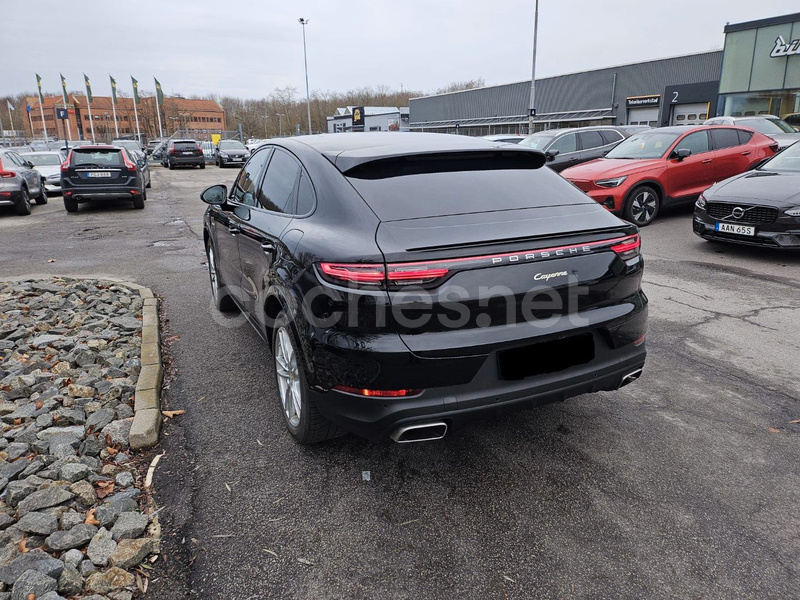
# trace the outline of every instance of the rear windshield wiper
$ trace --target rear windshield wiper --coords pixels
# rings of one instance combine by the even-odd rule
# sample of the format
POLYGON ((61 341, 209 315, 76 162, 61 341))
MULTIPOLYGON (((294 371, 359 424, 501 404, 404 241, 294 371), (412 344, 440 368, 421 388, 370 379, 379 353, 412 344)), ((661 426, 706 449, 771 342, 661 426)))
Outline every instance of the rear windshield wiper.
POLYGON ((76 167, 95 167, 99 168, 101 166, 95 163, 80 163, 82 164, 73 165, 76 167))

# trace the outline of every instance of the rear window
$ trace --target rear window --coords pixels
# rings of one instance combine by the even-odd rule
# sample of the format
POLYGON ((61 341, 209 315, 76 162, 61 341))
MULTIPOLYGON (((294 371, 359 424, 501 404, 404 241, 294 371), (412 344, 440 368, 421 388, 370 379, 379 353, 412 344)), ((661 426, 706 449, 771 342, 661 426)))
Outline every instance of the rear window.
POLYGON ((72 166, 122 167, 124 165, 121 151, 116 149, 110 149, 108 150, 73 150, 72 157, 72 166))
POLYGON ((544 207, 571 204, 590 204, 595 202, 549 168, 533 168, 541 162, 537 153, 509 153, 493 157, 486 153, 473 153, 468 156, 407 157, 367 163, 345 173, 350 182, 380 219, 387 221, 538 207, 544 207))
POLYGON ((197 143, 193 142, 176 142, 174 145, 175 149, 182 150, 194 150, 198 148, 197 143))

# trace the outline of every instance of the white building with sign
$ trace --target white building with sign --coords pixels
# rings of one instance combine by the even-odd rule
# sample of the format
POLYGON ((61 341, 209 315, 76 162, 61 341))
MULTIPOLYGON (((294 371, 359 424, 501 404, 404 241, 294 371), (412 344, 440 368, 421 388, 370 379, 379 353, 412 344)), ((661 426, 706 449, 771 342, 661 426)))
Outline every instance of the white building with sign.
POLYGON ((329 133, 335 133, 352 131, 354 111, 363 111, 363 115, 360 115, 363 120, 363 131, 367 132, 374 131, 409 131, 409 109, 405 107, 378 107, 368 106, 364 107, 348 106, 347 107, 337 108, 333 116, 327 117, 327 128, 329 133))

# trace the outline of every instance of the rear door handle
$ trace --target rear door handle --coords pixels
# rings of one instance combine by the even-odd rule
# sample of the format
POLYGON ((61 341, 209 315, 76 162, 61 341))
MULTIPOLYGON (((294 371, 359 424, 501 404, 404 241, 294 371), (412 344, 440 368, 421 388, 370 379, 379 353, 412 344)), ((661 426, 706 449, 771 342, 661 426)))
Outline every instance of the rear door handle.
POLYGON ((702 164, 710 164, 712 163, 712 159, 706 159, 702 161, 702 164))
POLYGON ((241 232, 238 226, 234 224, 229 224, 228 227, 229 232, 231 235, 235 235, 241 232))
POLYGON ((741 154, 744 156, 750 155, 751 153, 751 151, 747 150, 749 151, 743 151, 741 154))

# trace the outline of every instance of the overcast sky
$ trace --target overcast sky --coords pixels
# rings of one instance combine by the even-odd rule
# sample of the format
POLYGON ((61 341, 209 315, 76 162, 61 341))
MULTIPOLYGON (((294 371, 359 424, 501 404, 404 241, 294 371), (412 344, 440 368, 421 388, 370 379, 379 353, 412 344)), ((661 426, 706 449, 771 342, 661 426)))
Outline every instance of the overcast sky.
MULTIPOLYGON (((60 92, 59 71, 65 75, 70 90, 82 89, 84 72, 91 78, 94 95, 110 95, 108 72, 116 77, 119 90, 130 92, 130 74, 140 81, 140 90, 153 90, 152 76, 158 77, 166 94, 216 94, 259 98, 282 86, 293 86, 304 96, 302 29, 297 17, 308 18, 307 32, 310 89, 344 91, 360 87, 382 85, 430 92, 451 82, 483 77, 488 85, 530 79, 534 0, 365 0, 296 0, 292 2, 265 0, 71 0, 3 0, 0 42, 0 96, 35 90, 35 73, 42 75, 44 92, 60 92)), ((791 12, 793 2, 785 0, 672 0, 668 2, 644 2, 640 0, 540 0, 537 77, 722 48, 724 24, 771 17, 791 12)))

